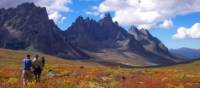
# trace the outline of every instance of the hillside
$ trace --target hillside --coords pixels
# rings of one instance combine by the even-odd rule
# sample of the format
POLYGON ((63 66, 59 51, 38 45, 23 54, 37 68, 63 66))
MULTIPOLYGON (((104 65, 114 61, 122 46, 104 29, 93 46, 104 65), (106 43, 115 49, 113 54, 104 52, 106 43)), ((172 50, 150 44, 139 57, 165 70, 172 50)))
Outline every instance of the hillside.
POLYGON ((44 56, 46 59, 48 64, 56 65, 56 64, 60 65, 59 64, 71 65, 75 66, 76 65, 81 66, 79 65, 94 66, 103 66, 101 65, 90 61, 78 60, 66 60, 62 58, 58 57, 45 54, 41 53, 28 51, 21 50, 17 50, 1 49, 0 47, 0 66, 9 65, 16 64, 21 65, 21 62, 24 57, 28 54, 30 54, 33 59, 34 55, 38 54, 40 56, 44 56))
MULTIPOLYGON (((46 57, 47 63, 44 70, 42 74, 42 80, 40 83, 30 82, 26 88, 199 88, 200 86, 200 69, 199 71, 200 61, 198 60, 193 62, 171 66, 165 67, 143 68, 120 68, 119 66, 111 67, 104 66, 91 62, 64 60, 60 58, 39 53, 36 54, 43 55, 46 57)), ((20 79, 21 75, 21 69, 20 64, 21 58, 28 53, 32 55, 37 53, 31 52, 21 51, 17 51, 2 49, 0 49, 0 88, 22 88, 20 79)))

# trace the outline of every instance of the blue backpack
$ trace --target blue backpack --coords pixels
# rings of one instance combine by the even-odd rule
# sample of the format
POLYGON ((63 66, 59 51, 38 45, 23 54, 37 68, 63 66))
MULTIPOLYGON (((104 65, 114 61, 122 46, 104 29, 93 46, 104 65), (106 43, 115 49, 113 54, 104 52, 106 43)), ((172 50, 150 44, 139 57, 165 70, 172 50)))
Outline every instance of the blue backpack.
POLYGON ((23 58, 23 63, 22 63, 24 71, 25 70, 30 70, 32 65, 32 63, 31 59, 29 59, 25 58, 24 60, 23 58))

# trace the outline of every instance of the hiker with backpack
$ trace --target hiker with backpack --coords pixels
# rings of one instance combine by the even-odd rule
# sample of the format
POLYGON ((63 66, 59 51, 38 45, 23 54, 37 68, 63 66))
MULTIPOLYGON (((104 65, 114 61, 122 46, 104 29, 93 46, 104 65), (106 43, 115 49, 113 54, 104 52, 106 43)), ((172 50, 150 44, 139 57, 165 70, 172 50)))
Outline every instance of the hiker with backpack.
POLYGON ((28 82, 31 81, 32 77, 32 72, 31 71, 32 67, 31 69, 32 65, 32 61, 30 57, 30 55, 27 55, 22 61, 23 71, 22 72, 22 76, 23 84, 26 85, 27 85, 28 82))
POLYGON ((22 76, 23 84, 26 85, 27 85, 28 82, 32 81, 33 76, 33 74, 36 81, 37 82, 41 81, 40 80, 40 76, 45 65, 45 57, 38 58, 40 57, 37 55, 33 58, 33 59, 32 61, 30 55, 27 55, 22 61, 22 68, 23 66, 22 76))

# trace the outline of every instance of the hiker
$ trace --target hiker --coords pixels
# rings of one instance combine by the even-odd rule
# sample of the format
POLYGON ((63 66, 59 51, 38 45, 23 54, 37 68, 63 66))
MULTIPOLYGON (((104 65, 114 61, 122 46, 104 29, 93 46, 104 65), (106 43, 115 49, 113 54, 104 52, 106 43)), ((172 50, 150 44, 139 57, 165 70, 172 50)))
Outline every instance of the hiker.
POLYGON ((42 60, 40 60, 38 55, 36 55, 33 60, 32 64, 34 77, 37 83, 38 82, 40 81, 40 77, 43 67, 44 64, 43 64, 42 60))
POLYGON ((31 71, 32 61, 30 57, 30 55, 27 55, 22 61, 23 71, 22 72, 22 76, 23 84, 26 85, 27 85, 28 82, 31 81, 32 75, 31 71))

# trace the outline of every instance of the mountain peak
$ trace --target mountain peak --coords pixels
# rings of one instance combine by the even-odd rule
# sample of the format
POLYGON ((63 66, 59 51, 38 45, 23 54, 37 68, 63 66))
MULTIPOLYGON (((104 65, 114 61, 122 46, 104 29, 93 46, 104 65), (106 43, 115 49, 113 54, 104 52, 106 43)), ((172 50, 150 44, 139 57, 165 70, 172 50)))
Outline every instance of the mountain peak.
POLYGON ((23 3, 20 5, 16 7, 20 8, 25 8, 36 7, 34 3, 30 2, 26 2, 28 3, 23 3))
POLYGON ((83 20, 84 18, 82 16, 78 16, 77 20, 83 20))
POLYGON ((147 29, 141 28, 143 29, 138 30, 144 35, 151 36, 151 35, 147 29))
POLYGON ((106 13, 104 17, 104 18, 99 21, 101 25, 102 24, 108 24, 113 23, 112 17, 111 17, 110 13, 106 13))
POLYGON ((80 22, 84 21, 84 18, 82 16, 78 16, 78 19, 77 17, 76 22, 80 22))
POLYGON ((136 35, 137 34, 138 35, 140 31, 136 28, 138 27, 132 26, 131 26, 129 30, 128 28, 128 32, 131 34, 136 35))
POLYGON ((110 13, 106 13, 103 19, 110 21, 112 21, 112 17, 111 17, 110 13))
POLYGON ((110 13, 106 13, 105 16, 106 17, 111 18, 111 17, 110 13))
POLYGON ((139 32, 138 28, 136 26, 132 25, 130 28, 129 30, 128 28, 128 31, 132 31, 139 32))
POLYGON ((133 25, 129 28, 132 29, 137 29, 137 27, 133 25))

